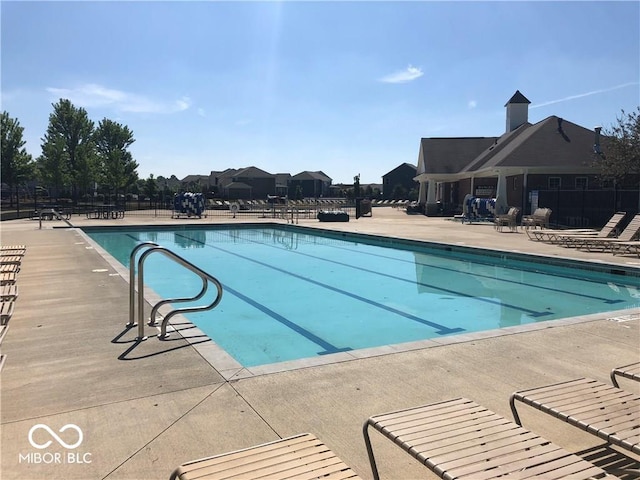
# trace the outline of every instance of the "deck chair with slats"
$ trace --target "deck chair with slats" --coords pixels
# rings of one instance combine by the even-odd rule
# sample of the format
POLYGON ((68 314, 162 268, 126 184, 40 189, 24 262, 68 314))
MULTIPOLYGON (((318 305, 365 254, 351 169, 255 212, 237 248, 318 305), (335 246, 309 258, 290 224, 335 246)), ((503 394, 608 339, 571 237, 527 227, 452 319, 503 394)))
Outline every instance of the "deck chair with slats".
POLYGON ((612 382, 614 386, 620 388, 616 377, 621 377, 640 382, 640 362, 614 368, 611 372, 610 376, 612 382))
POLYGON ((24 245, 8 245, 6 246, 0 246, 0 255, 4 256, 7 255, 24 255, 26 252, 26 246, 24 245))
POLYGON ((16 284, 6 285, 0 286, 0 300, 15 300, 18 296, 18 289, 16 284))
POLYGON ((5 273, 18 273, 20 270, 20 264, 14 263, 7 263, 9 264, 0 263, 0 274, 5 273))
POLYGON ((0 256, 0 265, 18 264, 19 265, 22 263, 23 257, 22 255, 4 255, 0 256))
POLYGON ((522 425, 514 402, 518 401, 555 417, 581 429, 595 435, 611 444, 640 454, 640 394, 626 391, 593 379, 581 378, 513 393, 510 398, 510 405, 516 424, 522 425))
POLYGON ((192 479, 205 480, 223 479, 228 480, 236 479, 245 480, 268 478, 272 480, 285 479, 319 479, 323 478, 340 480, 345 479, 356 479, 360 478, 326 446, 311 434, 307 433, 248 448, 189 462, 178 467, 170 476, 170 480, 188 480, 192 479))
POLYGON ((0 325, 6 325, 9 321, 13 313, 15 302, 12 298, 12 300, 2 300, 0 304, 0 325))
POLYGON ((596 236, 601 238, 605 238, 613 235, 626 215, 626 212, 616 212, 600 230, 586 229, 573 229, 557 230, 545 229, 537 230, 529 229, 525 231, 531 240, 541 241, 551 243, 561 243, 565 241, 567 237, 576 236, 596 236))
POLYGON ((613 250, 617 245, 630 242, 636 238, 640 232, 640 214, 636 214, 620 234, 616 237, 599 238, 597 237, 580 237, 568 238, 568 242, 566 246, 590 250, 600 250, 604 251, 609 250, 613 251, 613 250))
POLYGON ((18 275, 14 272, 4 273, 0 272, 0 286, 11 285, 15 284, 16 282, 16 275, 18 275))
POLYGON ((460 398, 371 417, 364 423, 363 434, 374 478, 378 480, 379 476, 368 432, 369 427, 379 432, 443 479, 464 478, 483 480, 498 478, 534 478, 557 479, 563 478, 582 479, 607 477, 605 471, 468 399, 460 398))

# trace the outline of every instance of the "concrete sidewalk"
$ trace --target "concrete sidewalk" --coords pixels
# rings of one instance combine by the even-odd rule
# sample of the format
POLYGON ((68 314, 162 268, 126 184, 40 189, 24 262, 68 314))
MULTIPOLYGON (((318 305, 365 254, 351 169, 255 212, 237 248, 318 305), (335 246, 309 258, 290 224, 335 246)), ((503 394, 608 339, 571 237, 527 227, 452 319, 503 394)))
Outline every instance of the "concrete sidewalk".
MULTIPOLYGON (((153 339, 135 344, 135 329, 124 328, 128 318, 128 280, 90 246, 76 229, 61 228, 62 222, 44 222, 40 231, 37 221, 21 220, 2 223, 2 244, 27 244, 27 249, 18 278, 20 295, 1 351, 8 358, 1 377, 1 473, 3 479, 164 479, 180 462, 244 447, 307 431, 317 435, 363 478, 372 478, 361 432, 362 424, 370 415, 460 396, 467 397, 511 419, 507 398, 514 390, 585 376, 608 382, 611 368, 640 360, 640 307, 621 322, 604 315, 598 320, 494 337, 471 336, 462 342, 238 379, 226 380, 191 346, 178 336, 164 343, 153 339), (53 436, 68 444, 79 440, 75 427, 60 431, 67 424, 77 425, 84 435, 78 448, 67 449, 53 436), (53 439, 47 448, 36 448, 53 439)), ((314 227, 427 240, 635 266, 640 264, 637 258, 581 251, 530 241, 524 233, 497 232, 489 225, 465 225, 444 219, 407 215, 398 209, 374 209, 373 217, 345 223, 321 224, 313 220, 300 220, 300 224, 314 227)), ((593 448, 599 459, 611 454, 597 438, 525 407, 521 414, 525 426, 574 453, 593 448)), ((432 478, 430 473, 398 448, 373 436, 382 479, 432 478)), ((184 224, 189 221, 129 216, 121 220, 90 220, 74 216, 73 225, 184 224)), ((640 392, 639 384, 625 383, 625 387, 640 392)), ((620 460, 629 464, 631 455, 625 453, 620 460)), ((197 224, 219 221, 205 218, 197 224)))

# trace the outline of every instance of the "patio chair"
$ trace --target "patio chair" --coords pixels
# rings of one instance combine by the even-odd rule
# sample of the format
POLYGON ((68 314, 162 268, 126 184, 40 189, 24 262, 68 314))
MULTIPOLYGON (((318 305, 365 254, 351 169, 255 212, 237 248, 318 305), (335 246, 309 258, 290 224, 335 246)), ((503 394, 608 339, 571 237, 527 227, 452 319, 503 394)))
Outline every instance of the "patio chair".
POLYGON ((582 248, 586 249, 590 251, 595 250, 600 250, 604 251, 609 250, 613 251, 613 250, 617 244, 632 242, 640 233, 640 214, 636 214, 620 234, 616 237, 607 237, 603 238, 597 237, 583 237, 579 236, 575 237, 567 237, 564 245, 569 247, 582 248))
POLYGON ((619 367, 613 369, 610 374, 611 380, 614 386, 619 388, 618 382, 616 378, 618 376, 640 382, 640 362, 639 362, 619 367))
POLYGON ((522 225, 525 229, 534 228, 534 229, 538 227, 543 228, 549 228, 549 222, 552 211, 550 208, 537 208, 532 214, 523 216, 522 221, 522 225))
POLYGON ((640 454, 640 395, 592 379, 580 378, 577 379, 516 392, 511 395, 510 404, 516 424, 522 425, 514 403, 518 401, 551 415, 598 437, 611 444, 640 454))
POLYGON ((240 479, 245 480, 263 478, 276 479, 316 479, 320 478, 355 479, 360 478, 328 448, 313 435, 306 433, 252 447, 185 463, 177 468, 170 476, 170 480, 187 480, 240 479))
POLYGON ((596 236, 600 238, 605 238, 614 234, 622 220, 623 220, 627 212, 616 212, 600 230, 588 229, 567 229, 563 230, 541 229, 542 230, 527 229, 526 232, 531 240, 555 243, 561 242, 564 238, 575 235, 576 236, 585 236, 589 235, 596 236))
POLYGON ((368 432, 369 427, 375 429, 441 478, 450 479, 465 477, 475 479, 507 478, 512 475, 516 478, 593 478, 607 476, 605 471, 559 447, 468 399, 460 398, 370 417, 364 424, 363 433, 374 479, 378 480, 379 476, 368 432))
POLYGON ((515 207, 511 207, 506 214, 498 215, 494 218, 494 226, 498 231, 502 231, 502 227, 507 226, 511 231, 515 231, 517 228, 517 216, 519 212, 519 209, 515 207))

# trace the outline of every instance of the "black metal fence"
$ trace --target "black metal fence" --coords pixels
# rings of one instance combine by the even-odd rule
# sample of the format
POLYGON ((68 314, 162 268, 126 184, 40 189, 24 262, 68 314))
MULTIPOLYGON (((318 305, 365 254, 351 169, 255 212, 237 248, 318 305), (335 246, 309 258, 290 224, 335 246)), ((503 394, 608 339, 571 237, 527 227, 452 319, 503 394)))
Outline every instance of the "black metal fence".
POLYGON ((550 224, 574 227, 600 227, 606 223, 614 212, 623 211, 627 213, 627 218, 639 213, 640 195, 640 190, 624 190, 620 189, 600 190, 563 190, 556 189, 552 190, 538 190, 538 207, 552 208, 552 214, 550 220, 550 224))
MULTIPOLYGON (((74 205, 70 202, 36 203, 24 201, 16 201, 11 205, 3 203, 1 211, 1 220, 7 220, 25 218, 38 219, 41 212, 53 209, 64 214, 68 217, 80 215, 90 218, 115 218, 119 215, 153 218, 187 218, 196 216, 174 210, 172 201, 160 200, 139 200, 111 204, 102 202, 80 203, 74 205)), ((207 199, 205 209, 202 213, 201 218, 286 218, 290 219, 307 218, 316 218, 319 211, 345 211, 350 217, 355 216, 356 207, 354 199, 338 198, 310 199, 280 203, 276 201, 272 202, 261 201, 207 199)))

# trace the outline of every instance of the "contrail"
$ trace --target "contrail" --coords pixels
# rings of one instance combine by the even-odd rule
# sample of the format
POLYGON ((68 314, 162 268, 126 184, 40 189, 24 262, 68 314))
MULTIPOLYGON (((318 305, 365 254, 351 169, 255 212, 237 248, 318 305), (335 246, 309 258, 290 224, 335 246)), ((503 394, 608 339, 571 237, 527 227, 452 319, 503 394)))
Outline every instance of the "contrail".
POLYGON ((529 108, 537 108, 546 106, 562 102, 576 99, 607 92, 623 88, 640 84, 640 82, 630 82, 623 84, 619 85, 609 88, 597 90, 581 94, 570 96, 563 98, 549 101, 538 104, 533 105, 529 108))

